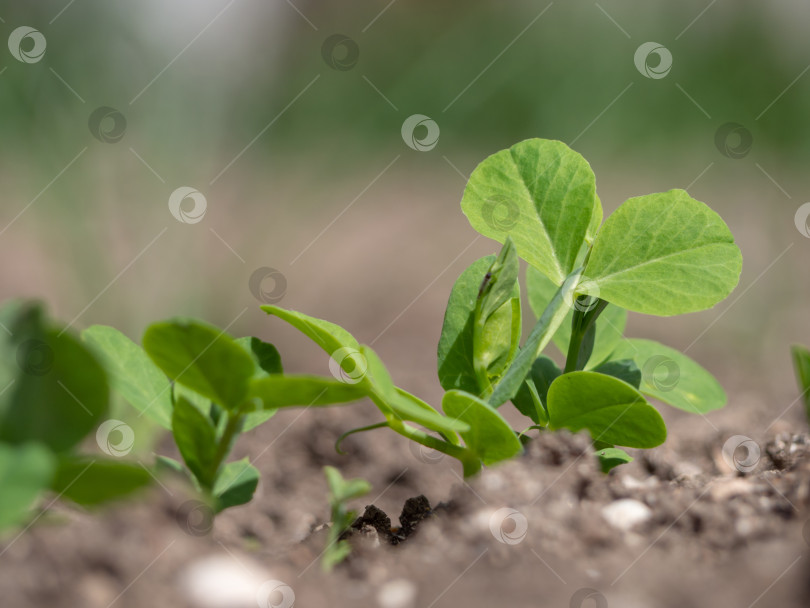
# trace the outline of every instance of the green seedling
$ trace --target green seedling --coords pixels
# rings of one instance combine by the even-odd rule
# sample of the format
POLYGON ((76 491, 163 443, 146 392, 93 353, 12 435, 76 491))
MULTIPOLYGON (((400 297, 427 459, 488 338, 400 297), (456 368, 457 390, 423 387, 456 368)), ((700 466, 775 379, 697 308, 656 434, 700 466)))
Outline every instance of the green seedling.
POLYGON ((796 376, 801 394, 801 398, 803 402, 807 419, 810 423, 810 350, 803 346, 799 345, 793 345, 791 351, 796 376))
POLYGON ((113 389, 140 412, 171 432, 185 465, 164 455, 157 458, 158 468, 182 473, 210 503, 215 512, 250 501, 258 485, 259 473, 246 459, 227 463, 227 458, 238 435, 268 420, 275 412, 275 407, 268 407, 256 393, 265 393, 264 382, 283 373, 281 359, 275 347, 256 338, 235 339, 216 327, 195 320, 177 319, 151 325, 143 336, 143 349, 113 327, 93 326, 83 332, 83 337, 98 353, 109 373, 113 389))
POLYGON ((43 494, 50 491, 57 497, 88 507, 126 496, 151 483, 151 475, 136 463, 79 451, 78 447, 108 415, 109 393, 107 377, 96 356, 72 334, 46 318, 41 305, 32 302, 10 301, 0 308, 0 416, 0 530, 20 525, 30 517, 32 507, 43 494))
POLYGON ((386 426, 408 438, 461 460, 465 475, 521 453, 521 442, 497 409, 509 400, 532 421, 531 428, 585 430, 591 434, 604 471, 632 459, 619 447, 652 448, 666 440, 666 427, 660 414, 645 398, 649 396, 686 411, 701 414, 725 406, 726 395, 715 379, 694 360, 655 341, 623 338, 628 311, 665 317, 710 308, 728 296, 739 280, 742 258, 727 226, 716 213, 681 189, 629 199, 604 221, 593 173, 585 159, 561 142, 536 139, 524 141, 483 161, 471 175, 460 205, 474 229, 504 244, 499 255, 478 259, 459 276, 450 295, 438 348, 438 377, 445 391, 442 413, 393 384, 389 373, 374 352, 335 324, 270 305, 262 309, 296 327, 328 353, 345 383, 341 388, 326 378, 277 378, 276 394, 288 395, 283 405, 318 406, 369 397, 385 419, 360 431, 386 426), (526 290, 538 320, 521 346, 521 290, 518 279, 521 258, 529 263, 526 290), (552 341, 562 352, 566 361, 562 370, 543 351, 552 341))
POLYGON ((327 465, 324 470, 329 489, 329 500, 331 511, 331 525, 321 563, 324 571, 329 572, 338 564, 342 562, 351 553, 351 547, 348 541, 341 538, 350 527, 357 517, 357 513, 347 507, 347 503, 365 495, 370 491, 371 487, 369 483, 362 479, 345 480, 337 469, 327 465))

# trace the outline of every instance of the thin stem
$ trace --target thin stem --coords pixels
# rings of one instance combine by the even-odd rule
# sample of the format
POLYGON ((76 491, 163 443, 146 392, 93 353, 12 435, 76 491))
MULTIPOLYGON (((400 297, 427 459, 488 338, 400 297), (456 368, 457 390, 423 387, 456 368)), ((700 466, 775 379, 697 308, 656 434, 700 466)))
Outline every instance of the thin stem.
POLYGON ((229 451, 233 440, 235 436, 239 431, 239 427, 242 419, 242 413, 239 411, 232 413, 228 411, 228 420, 220 440, 217 447, 211 469, 210 478, 210 482, 203 483, 209 490, 212 489, 218 471, 229 451))
POLYGON ((587 331, 595 322, 598 317, 609 303, 607 301, 599 299, 596 305, 587 311, 575 310, 572 321, 572 330, 564 371, 564 373, 569 373, 574 371, 578 371, 578 367, 579 354, 583 340, 587 331))

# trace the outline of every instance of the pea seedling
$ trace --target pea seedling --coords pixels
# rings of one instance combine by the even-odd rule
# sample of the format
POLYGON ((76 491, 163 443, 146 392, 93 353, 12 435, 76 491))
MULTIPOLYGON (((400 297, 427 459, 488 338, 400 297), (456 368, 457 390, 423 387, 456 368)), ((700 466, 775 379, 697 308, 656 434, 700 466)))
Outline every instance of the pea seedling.
POLYGON ((29 516, 31 507, 44 492, 50 491, 62 498, 89 507, 126 496, 152 482, 150 474, 137 464, 93 454, 78 452, 77 447, 108 415, 109 391, 106 375, 95 355, 72 334, 45 317, 42 307, 33 302, 11 301, 0 308, 0 325, 4 330, 0 337, 0 430, 0 530, 22 524, 29 516))
POLYGON ((158 424, 171 431, 186 468, 172 458, 158 456, 158 466, 186 475, 194 486, 210 501, 216 512, 250 501, 258 484, 259 474, 247 459, 233 462, 225 462, 238 435, 268 420, 275 412, 275 408, 265 408, 261 399, 256 397, 266 379, 282 373, 281 359, 275 347, 256 338, 235 339, 217 328, 198 321, 179 319, 150 325, 143 336, 143 349, 113 327, 93 326, 83 332, 84 339, 100 353, 109 372, 113 388, 127 401, 158 424))
POLYGON ((337 469, 327 465, 324 470, 329 488, 329 500, 331 511, 331 525, 321 563, 324 571, 330 571, 347 557, 352 549, 349 542, 341 537, 350 527, 358 514, 348 508, 347 503, 368 493, 371 488, 370 484, 362 479, 345 480, 337 469))
MULTIPOLYGON (((681 189, 632 198, 621 205, 604 223, 593 172, 584 158, 560 142, 532 138, 487 158, 472 173, 460 203, 473 228, 504 245, 499 255, 478 259, 460 275, 450 295, 438 349, 438 379, 446 392, 442 401, 443 414, 392 383, 389 373, 374 352, 334 324, 270 305, 262 308, 296 327, 330 354, 350 381, 339 389, 331 380, 310 378, 298 380, 299 405, 322 405, 369 397, 386 419, 370 428, 386 426, 411 439, 461 460, 465 475, 520 453, 522 444, 497 409, 509 400, 532 421, 532 427, 590 431, 604 470, 631 459, 621 447, 652 448, 666 440, 666 425, 645 394, 686 411, 702 414, 725 405, 726 395, 713 377, 692 359, 654 341, 622 338, 628 311, 666 317, 710 308, 728 296, 739 280, 742 257, 727 226, 716 213, 681 189), (530 303, 539 318, 521 347, 519 257, 528 262, 527 287, 530 303), (552 340, 567 357, 562 371, 543 351, 552 340)), ((279 376, 278 384, 292 382, 279 376)))
POLYGON ((795 373, 801 394, 801 396, 805 409, 806 417, 810 423, 810 350, 803 346, 799 345, 793 345, 791 351, 795 373))

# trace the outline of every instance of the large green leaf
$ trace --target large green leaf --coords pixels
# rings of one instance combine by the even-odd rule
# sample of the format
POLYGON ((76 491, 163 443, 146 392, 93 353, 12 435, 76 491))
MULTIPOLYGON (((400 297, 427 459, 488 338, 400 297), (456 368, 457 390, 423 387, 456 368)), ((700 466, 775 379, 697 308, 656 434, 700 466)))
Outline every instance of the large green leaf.
POLYGON ((107 372, 112 389, 134 407, 165 428, 171 430, 172 405, 170 384, 165 374, 154 364, 141 347, 115 328, 107 326, 95 325, 84 330, 81 335, 83 340, 93 349, 107 372))
POLYGON ((498 407, 516 395, 530 370, 532 365, 551 339, 565 318, 568 311, 566 300, 570 299, 579 282, 580 274, 579 268, 568 276, 550 301, 529 335, 525 343, 509 368, 497 385, 487 402, 494 407, 498 407))
POLYGON ((502 243, 510 235, 520 256, 559 285, 574 269, 594 213, 601 215, 601 207, 595 192, 595 178, 587 160, 561 142, 531 138, 488 157, 474 170, 467 184, 461 203, 462 209, 473 227, 482 234, 502 243))
POLYGON ((640 391, 668 404, 688 412, 703 414, 725 406, 727 398, 722 387, 709 372, 692 359, 676 350, 652 340, 636 339, 627 339, 620 344, 611 356, 611 359, 632 359, 641 371, 642 379, 639 387, 640 391))
POLYGON ((258 485, 260 475, 258 470, 251 465, 248 457, 244 459, 226 464, 219 473, 213 489, 213 493, 216 499, 216 509, 218 513, 227 508, 247 503, 251 500, 258 485))
POLYGON ((255 364, 250 354, 232 338, 217 328, 194 320, 178 319, 154 324, 147 328, 143 338, 144 349, 157 366, 172 379, 225 408, 233 410, 241 406, 246 396, 248 382, 254 374, 255 364))
POLYGON ((292 407, 299 406, 310 407, 326 406, 339 403, 346 403, 359 400, 367 396, 367 390, 359 384, 350 384, 329 378, 309 375, 272 375, 251 382, 249 396, 260 400, 263 408, 273 410, 284 407, 292 407))
POLYGON ((796 377, 808 420, 810 420, 810 350, 803 346, 799 345, 793 345, 791 351, 796 377))
POLYGON ((452 390, 445 393, 442 403, 442 408, 447 415, 467 423, 470 428, 460 434, 467 447, 477 454, 485 465, 490 465, 513 457, 522 452, 522 446, 516 435, 504 418, 494 409, 474 395, 457 390, 452 390))
POLYGON ((291 311, 272 305, 264 305, 260 308, 270 315, 274 315, 285 321, 306 335, 331 356, 340 349, 347 347, 359 351, 359 343, 349 332, 336 324, 309 316, 299 312, 291 311))
POLYGON ((84 506, 94 506, 106 502, 124 498, 152 483, 153 479, 147 469, 137 464, 88 456, 63 457, 59 463, 56 475, 51 485, 52 490, 65 498, 84 506))
POLYGON ((0 389, 0 440, 14 445, 38 440, 57 452, 69 449, 81 441, 103 418, 108 409, 109 391, 106 374, 94 355, 72 333, 60 331, 43 318, 43 312, 38 304, 13 304, 13 312, 4 314, 4 324, 12 336, 0 335, 0 379, 5 382, 0 389))
MULTIPOLYGON (((622 339, 627 319, 627 310, 615 305, 608 305, 596 320, 596 330, 593 350, 585 369, 593 368, 607 359, 622 339)), ((557 291, 558 287, 542 274, 533 268, 528 266, 526 274, 526 285, 530 306, 536 317, 540 317, 548 303, 557 291)), ((553 338, 554 345, 563 355, 567 355, 572 329, 573 309, 570 309, 553 338)))
POLYGON ((642 394, 628 384, 610 376, 588 371, 579 371, 561 375, 552 383, 548 393, 548 407, 551 429, 566 428, 574 432, 587 428, 595 441, 616 445, 640 448, 651 448, 661 444, 666 438, 666 428, 663 420, 657 410, 647 403, 642 394))
POLYGON ((40 444, 28 443, 14 446, 0 443, 0 491, 2 495, 0 502, 0 529, 17 525, 28 518, 30 508, 42 491, 49 487, 55 468, 55 459, 50 451, 40 444))
POLYGON ((597 236, 583 275, 597 284, 600 298, 632 311, 663 316, 686 313, 710 308, 725 298, 737 284, 743 259, 730 231, 720 216, 703 203, 691 198, 685 190, 671 191, 632 198, 621 205, 605 222, 597 236))
POLYGON ((172 420, 172 429, 175 442, 186 464, 203 486, 210 487, 214 480, 217 448, 216 431, 210 420, 205 416, 193 405, 181 396, 175 404, 172 420))

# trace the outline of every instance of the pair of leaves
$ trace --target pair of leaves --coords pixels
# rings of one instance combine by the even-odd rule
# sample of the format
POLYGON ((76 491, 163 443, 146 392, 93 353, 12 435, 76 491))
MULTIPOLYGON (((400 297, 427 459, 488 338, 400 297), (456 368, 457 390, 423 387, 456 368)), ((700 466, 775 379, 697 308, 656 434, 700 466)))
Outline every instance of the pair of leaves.
POLYGON ((681 189, 628 199, 608 218, 597 232, 601 218, 601 205, 595 191, 595 179, 587 161, 561 142, 531 139, 490 156, 475 169, 466 187, 461 205, 472 226, 482 234, 503 243, 508 236, 513 239, 521 257, 558 286, 587 257, 583 273, 592 294, 626 309, 647 314, 666 316, 707 309, 725 298, 737 284, 741 268, 741 255, 726 224, 716 213, 681 189), (505 215, 492 215, 499 208, 505 215))

